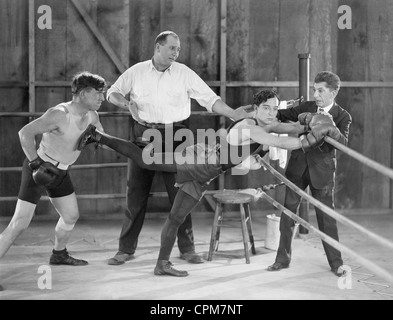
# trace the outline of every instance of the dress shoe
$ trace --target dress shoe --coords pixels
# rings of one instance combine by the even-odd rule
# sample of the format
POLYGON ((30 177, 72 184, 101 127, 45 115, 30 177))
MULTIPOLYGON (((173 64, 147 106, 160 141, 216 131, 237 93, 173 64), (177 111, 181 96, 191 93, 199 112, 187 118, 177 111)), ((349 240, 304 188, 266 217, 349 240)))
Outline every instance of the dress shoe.
POLYGON ((188 263, 195 264, 199 264, 203 263, 203 261, 202 259, 197 253, 193 252, 185 252, 187 253, 182 253, 180 254, 180 258, 187 261, 188 263))
POLYGON ((284 264, 279 262, 275 262, 275 263, 267 268, 267 271, 280 271, 282 269, 289 268, 289 264, 284 264))
POLYGON ((342 267, 341 265, 340 267, 336 268, 331 268, 331 272, 337 276, 337 277, 341 277, 345 275, 346 273, 346 272, 342 267))
POLYGON ((134 254, 130 254, 119 251, 116 254, 114 257, 109 259, 108 261, 108 265, 121 265, 130 260, 134 258, 134 254))
POLYGON ((68 254, 67 250, 66 249, 59 252, 55 252, 53 249, 53 252, 50 258, 50 265, 62 265, 79 266, 83 266, 88 264, 88 262, 84 260, 76 259, 72 257, 68 254))
POLYGON ((170 261, 164 260, 158 260, 156 266, 154 270, 154 274, 157 275, 168 275, 178 277, 184 277, 188 276, 188 272, 186 271, 178 270, 174 268, 173 269, 173 265, 170 261))
POLYGON ((90 124, 88 126, 78 139, 76 149, 80 151, 81 150, 87 145, 93 143, 97 144, 94 146, 97 148, 101 136, 96 132, 96 128, 94 125, 90 124))

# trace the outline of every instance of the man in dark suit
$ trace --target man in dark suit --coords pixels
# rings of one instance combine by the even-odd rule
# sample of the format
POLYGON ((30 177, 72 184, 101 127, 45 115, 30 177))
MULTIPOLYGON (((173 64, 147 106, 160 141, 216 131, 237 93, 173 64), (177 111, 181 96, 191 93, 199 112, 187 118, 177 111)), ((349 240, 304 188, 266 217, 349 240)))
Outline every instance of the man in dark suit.
MULTIPOLYGON (((301 149, 292 151, 286 171, 286 177, 300 188, 304 190, 309 186, 313 197, 334 210, 334 192, 336 161, 336 150, 329 144, 325 142, 317 148, 311 148, 306 154, 301 149)), ((277 116, 280 121, 297 121, 300 113, 329 113, 333 118, 335 124, 341 133, 333 137, 340 143, 347 145, 350 125, 352 121, 351 115, 334 101, 340 89, 340 78, 332 72, 324 71, 317 74, 314 81, 314 101, 308 101, 294 108, 280 110, 277 116)), ((280 241, 275 263, 268 267, 267 271, 278 271, 284 268, 288 268, 291 260, 291 245, 294 228, 294 221, 286 215, 282 213, 280 223, 280 241)), ((339 240, 336 220, 319 209, 315 207, 318 226, 320 230, 337 241, 339 240)), ((339 251, 323 241, 323 246, 332 272, 340 277, 344 272, 342 268, 343 262, 340 251, 339 251)), ((301 197, 287 186, 286 191, 284 206, 295 214, 299 205, 301 197)))

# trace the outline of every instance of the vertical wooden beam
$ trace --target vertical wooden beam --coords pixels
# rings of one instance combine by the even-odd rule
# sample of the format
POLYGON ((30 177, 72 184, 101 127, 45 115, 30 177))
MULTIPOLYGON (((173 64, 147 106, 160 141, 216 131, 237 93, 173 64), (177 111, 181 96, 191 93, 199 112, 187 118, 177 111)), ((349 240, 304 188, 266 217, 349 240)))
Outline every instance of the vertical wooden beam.
MULTIPOLYGON (((226 50, 227 46, 227 0, 221 0, 221 4, 220 27, 220 95, 223 102, 227 101, 226 100, 226 70, 227 54, 226 50)), ((220 175, 218 183, 219 183, 219 189, 224 189, 225 185, 225 175, 220 175)), ((220 115, 219 120, 219 129, 225 128, 225 117, 220 115)))
MULTIPOLYGON (((114 1, 100 0, 90 0, 90 4, 84 0, 84 7, 99 29, 112 47, 116 49, 117 56, 125 66, 129 66, 129 51, 130 45, 128 41, 130 32, 129 30, 130 22, 129 4, 131 0, 118 0, 114 1)), ((97 182, 88 189, 97 194, 106 194, 110 189, 110 193, 125 193, 126 177, 127 168, 104 168, 96 170, 90 170, 91 174, 84 172, 80 174, 83 180, 79 179, 81 185, 87 186, 86 179, 93 177, 97 182)), ((110 118, 100 119, 105 128, 112 128, 111 133, 115 136, 127 139, 129 136, 130 130, 128 117, 108 117, 110 118)), ((114 199, 111 201, 104 201, 94 200, 94 202, 84 201, 81 205, 85 206, 85 211, 93 211, 96 206, 98 212, 111 212, 115 208, 122 209, 126 207, 126 202, 122 199, 114 199)), ((100 54, 98 51, 97 55, 92 57, 96 61, 92 64, 102 75, 117 75, 118 71, 114 65, 108 62, 108 58, 106 54, 100 54)), ((90 163, 111 163, 119 161, 119 155, 113 154, 106 152, 98 152, 91 158, 86 154, 84 158, 90 163)), ((106 110, 119 110, 106 102, 101 105, 101 109, 106 110)), ((126 162, 127 158, 124 157, 122 161, 126 162)))
MULTIPOLYGON (((277 9, 279 13, 279 30, 277 42, 278 48, 278 52, 276 62, 278 71, 277 74, 278 80, 292 80, 299 79, 299 62, 297 54, 309 52, 313 55, 314 48, 311 48, 310 43, 310 23, 309 19, 310 11, 310 0, 280 0, 277 9)), ((297 88, 279 88, 278 92, 286 101, 298 95, 297 88)), ((270 61, 268 57, 265 57, 266 61, 270 61)))
MULTIPOLYGON (((393 6, 391 1, 387 0, 381 1, 374 0, 372 1, 367 1, 366 11, 367 15, 367 23, 365 37, 367 44, 365 53, 367 58, 364 62, 365 66, 366 81, 391 81, 393 78, 392 64, 393 60, 391 53, 393 49, 393 42, 391 17, 393 13, 393 6)), ((390 149, 392 145, 391 141, 387 141, 381 137, 391 137, 392 133, 392 129, 393 109, 391 108, 393 96, 392 90, 381 88, 371 88, 367 90, 365 102, 364 122, 363 133, 364 137, 363 150, 362 154, 386 166, 390 166, 391 162, 390 157, 392 153, 390 149)), ((367 207, 390 208, 391 190, 390 191, 391 182, 387 177, 381 174, 376 174, 375 170, 371 168, 363 166, 363 181, 362 206, 367 207)))
POLYGON ((165 19, 164 12, 164 0, 158 0, 140 1, 130 0, 129 4, 130 8, 130 14, 129 18, 130 28, 130 41, 129 45, 130 49, 130 60, 128 65, 131 66, 136 63, 150 59, 151 60, 154 49, 154 42, 155 38, 162 30, 165 19))
MULTIPOLYGON (((389 208, 393 210, 393 180, 390 180, 390 204, 389 208)), ((393 168, 393 147, 391 147, 390 153, 391 151, 390 162, 390 167, 393 168)), ((393 141, 393 129, 392 131, 392 133, 390 141, 393 141)), ((393 117, 392 119, 392 128, 393 128, 393 117)))
POLYGON ((338 34, 337 17, 338 0, 332 0, 326 1, 324 0, 311 0, 309 7, 309 50, 312 56, 311 67, 311 78, 313 79, 317 73, 323 70, 328 70, 336 72, 337 64, 337 38, 338 34))
POLYGON ((28 12, 29 36, 29 112, 35 112, 35 0, 30 0, 28 2, 29 14, 28 12))
POLYGON ((220 32, 220 92, 222 100, 225 102, 226 98, 226 62, 227 54, 226 56, 227 36, 227 0, 221 0, 221 17, 220 21, 221 25, 220 32))
MULTIPOLYGON (((367 49, 368 45, 367 30, 369 27, 367 1, 347 0, 339 0, 338 6, 347 5, 352 9, 352 17, 356 17, 356 21, 350 30, 339 30, 337 35, 338 39, 337 52, 337 69, 342 80, 351 81, 363 81, 367 80, 368 67, 366 63, 367 59, 367 49)), ((358 161, 344 154, 337 153, 337 162, 339 171, 337 172, 335 189, 341 191, 336 193, 336 201, 339 206, 347 208, 360 208, 367 204, 363 202, 364 168, 358 161)), ((363 145, 366 138, 364 131, 366 118, 365 117, 366 102, 368 91, 364 88, 341 88, 336 101, 351 114, 353 121, 350 127, 348 146, 364 155, 363 145)))
POLYGON ((165 25, 164 21, 165 15, 164 16, 165 10, 165 0, 160 0, 160 28, 159 33, 163 32, 164 30, 165 25))

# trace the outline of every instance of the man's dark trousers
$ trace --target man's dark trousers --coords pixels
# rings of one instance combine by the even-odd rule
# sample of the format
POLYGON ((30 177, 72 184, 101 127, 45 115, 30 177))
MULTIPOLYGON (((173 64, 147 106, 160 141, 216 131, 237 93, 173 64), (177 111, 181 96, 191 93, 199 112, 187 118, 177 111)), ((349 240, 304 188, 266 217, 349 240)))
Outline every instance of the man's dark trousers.
MULTIPOLYGON (((291 248, 295 221, 282 212, 280 222, 280 231, 281 233, 279 247, 277 252, 276 261, 285 264, 290 264, 292 251, 291 248)), ((334 201, 333 194, 334 186, 329 184, 323 189, 317 189, 312 186, 309 174, 309 170, 306 169, 303 174, 299 179, 290 179, 293 183, 303 190, 304 190, 309 186, 313 197, 332 209, 334 208, 334 201)), ((315 208, 318 225, 320 230, 335 240, 339 241, 337 226, 336 220, 317 208, 315 208)), ((339 251, 323 241, 322 241, 328 262, 331 268, 335 269, 341 266, 343 262, 340 251, 339 251)), ((286 191, 284 206, 292 212, 295 213, 299 205, 301 198, 298 194, 288 187, 287 186, 286 191)))
MULTIPOLYGON (((144 222, 148 200, 153 180, 155 175, 155 171, 148 170, 140 168, 135 162, 129 159, 128 164, 127 193, 127 207, 119 241, 119 251, 133 255, 137 247, 139 236, 144 222)), ((183 224, 179 227, 178 234, 178 247, 181 253, 190 252, 195 251, 191 215, 188 215, 183 224)), ((163 178, 166 188, 171 206, 172 205, 178 189, 175 187, 176 175, 172 173, 162 172, 163 178)), ((131 140, 142 137, 144 131, 150 129, 135 122, 132 131, 131 140)), ((173 130, 158 129, 161 133, 165 142, 165 133, 171 132, 175 133, 179 129, 183 129, 186 127, 173 125, 173 130)), ((173 142, 175 149, 182 141, 173 142)), ((173 136, 169 138, 173 140, 173 136)))

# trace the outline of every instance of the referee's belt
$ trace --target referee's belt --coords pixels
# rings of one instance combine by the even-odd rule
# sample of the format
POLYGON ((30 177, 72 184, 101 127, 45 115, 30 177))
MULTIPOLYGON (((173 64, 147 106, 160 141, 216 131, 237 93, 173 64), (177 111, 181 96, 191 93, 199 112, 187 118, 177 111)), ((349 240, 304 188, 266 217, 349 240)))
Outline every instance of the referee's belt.
POLYGON ((166 124, 158 123, 149 123, 142 121, 137 121, 138 124, 145 127, 153 129, 163 129, 171 127, 171 126, 176 127, 186 127, 184 123, 185 119, 181 121, 166 124))
POLYGON ((49 162, 51 163, 59 169, 64 171, 69 169, 70 167, 70 165, 66 165, 59 162, 55 160, 49 156, 41 150, 38 150, 37 153, 41 159, 45 161, 45 162, 49 162))

